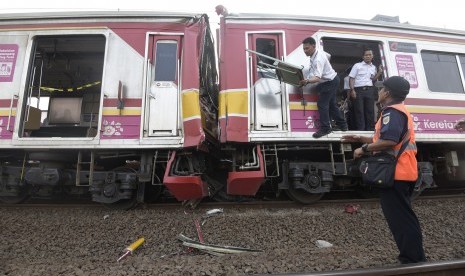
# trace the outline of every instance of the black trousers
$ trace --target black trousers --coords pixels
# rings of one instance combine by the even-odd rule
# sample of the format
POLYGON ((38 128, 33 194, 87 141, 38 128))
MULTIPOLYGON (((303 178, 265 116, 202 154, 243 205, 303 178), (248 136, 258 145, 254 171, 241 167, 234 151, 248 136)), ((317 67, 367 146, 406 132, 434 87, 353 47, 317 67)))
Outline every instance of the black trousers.
POLYGON ((420 225, 417 217, 411 207, 410 197, 414 188, 415 182, 401 181, 396 180, 393 188, 389 189, 382 189, 380 192, 380 200, 383 213, 396 243, 400 253, 398 258, 401 263, 413 263, 426 261, 424 252, 422 235, 420 225))
POLYGON ((336 92, 340 79, 337 75, 333 80, 321 83, 316 86, 316 90, 318 91, 319 95, 317 102, 318 112, 319 112, 320 128, 322 130, 331 130, 330 118, 333 118, 338 126, 342 127, 346 127, 346 122, 338 107, 336 103, 336 92))
POLYGON ((355 121, 355 126, 354 130, 368 131, 372 131, 374 128, 374 106, 375 102, 374 95, 375 91, 376 91, 374 87, 355 87, 356 94, 356 98, 352 100, 352 104, 354 117, 355 121))

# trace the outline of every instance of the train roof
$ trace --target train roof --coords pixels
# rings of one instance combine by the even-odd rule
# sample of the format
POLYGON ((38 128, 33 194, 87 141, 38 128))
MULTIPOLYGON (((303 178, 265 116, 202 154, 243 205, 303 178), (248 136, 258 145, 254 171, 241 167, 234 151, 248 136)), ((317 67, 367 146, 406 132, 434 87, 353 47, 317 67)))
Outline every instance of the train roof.
POLYGON ((84 21, 97 19, 112 20, 116 20, 121 19, 138 21, 144 19, 165 19, 176 20, 182 22, 196 18, 201 16, 202 14, 197 13, 177 12, 144 11, 121 11, 117 10, 113 11, 71 11, 49 12, 14 13, 6 13, 0 14, 0 23, 4 22, 13 23, 26 23, 41 20, 84 20, 84 21))
POLYGON ((432 33, 452 35, 458 35, 465 36, 465 31, 451 29, 412 25, 408 23, 401 23, 381 21, 342 18, 324 17, 300 15, 278 14, 241 13, 231 13, 224 18, 227 20, 235 20, 258 21, 264 21, 262 20, 273 21, 308 22, 342 24, 349 24, 353 26, 368 27, 378 27, 409 31, 424 31, 432 33))

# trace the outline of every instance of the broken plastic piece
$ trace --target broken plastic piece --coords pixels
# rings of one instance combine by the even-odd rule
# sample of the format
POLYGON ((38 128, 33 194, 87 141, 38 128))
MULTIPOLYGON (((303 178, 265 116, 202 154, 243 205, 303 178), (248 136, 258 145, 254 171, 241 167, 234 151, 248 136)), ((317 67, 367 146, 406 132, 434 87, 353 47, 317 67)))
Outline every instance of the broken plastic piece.
POLYGON ((318 248, 326 248, 331 247, 334 245, 326 241, 322 240, 318 240, 314 243, 316 244, 318 248))
POLYGON ((117 259, 117 263, 118 262, 126 257, 127 255, 132 254, 132 252, 140 246, 145 240, 144 238, 141 238, 139 239, 130 245, 125 249, 125 253, 119 258, 117 259))
POLYGON ((358 204, 347 204, 345 207, 345 212, 352 214, 357 213, 360 208, 360 205, 358 204))
POLYGON ((221 208, 217 208, 219 209, 212 209, 207 211, 206 214, 208 216, 209 216, 219 213, 223 213, 223 209, 221 208))
POLYGON ((208 218, 218 214, 223 213, 223 209, 221 208, 217 208, 219 209, 214 209, 208 210, 204 216, 203 215, 203 219, 201 225, 203 226, 206 222, 206 221, 208 218))

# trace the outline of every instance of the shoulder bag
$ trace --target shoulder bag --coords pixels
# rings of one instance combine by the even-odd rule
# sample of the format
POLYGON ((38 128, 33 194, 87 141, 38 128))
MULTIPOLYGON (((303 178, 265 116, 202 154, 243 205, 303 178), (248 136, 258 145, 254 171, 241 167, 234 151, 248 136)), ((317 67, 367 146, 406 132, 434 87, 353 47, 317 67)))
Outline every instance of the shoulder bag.
POLYGON ((395 172, 397 161, 405 149, 408 144, 410 140, 410 131, 407 131, 402 141, 403 143, 396 157, 388 152, 380 152, 368 157, 364 158, 361 162, 360 166, 360 170, 362 177, 362 181, 367 185, 378 188, 391 188, 394 184, 394 180, 395 172))

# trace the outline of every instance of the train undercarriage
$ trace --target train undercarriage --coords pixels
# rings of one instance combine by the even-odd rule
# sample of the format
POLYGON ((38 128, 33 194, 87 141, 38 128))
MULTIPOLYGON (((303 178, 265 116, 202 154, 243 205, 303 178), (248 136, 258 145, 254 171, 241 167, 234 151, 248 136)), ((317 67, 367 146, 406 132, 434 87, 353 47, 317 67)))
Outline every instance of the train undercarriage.
MULTIPOLYGON (((348 144, 335 143, 313 144, 266 144, 244 147, 228 147, 221 150, 221 156, 209 153, 160 150, 146 151, 103 151, 91 150, 3 152, 1 167, 0 200, 6 203, 20 203, 31 197, 38 198, 60 198, 65 196, 82 197, 90 196, 91 200, 116 209, 129 209, 142 202, 156 202, 161 197, 174 198, 179 201, 200 200, 207 197, 217 201, 236 201, 280 197, 284 192, 291 200, 305 204, 314 203, 332 191, 341 191, 355 189, 370 189, 361 183, 357 164, 352 158, 352 147, 348 144)), ((448 183, 463 181, 464 176, 458 171, 459 164, 464 161, 463 151, 438 145, 420 150, 418 156, 420 177, 415 189, 415 196, 425 189, 448 183)))

